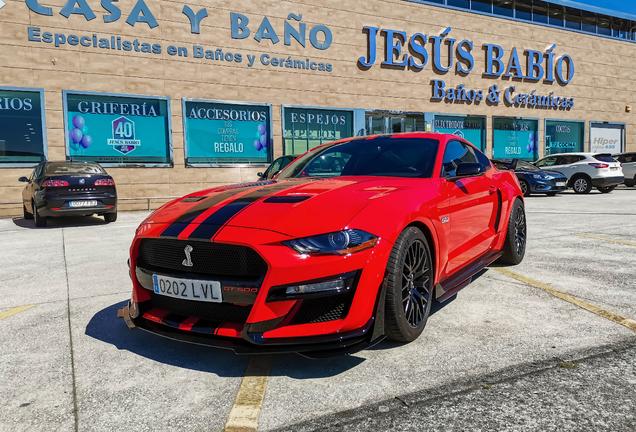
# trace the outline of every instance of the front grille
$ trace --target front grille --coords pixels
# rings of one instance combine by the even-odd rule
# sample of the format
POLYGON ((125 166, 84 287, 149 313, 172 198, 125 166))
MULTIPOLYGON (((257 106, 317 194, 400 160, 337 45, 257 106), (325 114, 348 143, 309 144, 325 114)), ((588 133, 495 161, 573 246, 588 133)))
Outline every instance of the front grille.
POLYGON ((312 299, 303 300, 302 304, 292 320, 291 325, 301 324, 316 323, 331 321, 345 318, 349 311, 353 298, 353 292, 341 295, 312 299))
POLYGON ((170 239, 142 239, 139 250, 139 259, 141 263, 160 269, 168 269, 197 274, 213 275, 219 277, 238 278, 256 280, 265 276, 268 268, 267 264, 254 249, 244 246, 206 242, 170 239), (191 246, 190 259, 192 266, 184 266, 183 263, 186 259, 185 247, 191 246))
POLYGON ((246 306, 241 306, 228 303, 213 303, 179 299, 151 293, 151 306, 180 315, 199 318, 217 322, 222 322, 245 323, 252 309, 252 305, 246 306))

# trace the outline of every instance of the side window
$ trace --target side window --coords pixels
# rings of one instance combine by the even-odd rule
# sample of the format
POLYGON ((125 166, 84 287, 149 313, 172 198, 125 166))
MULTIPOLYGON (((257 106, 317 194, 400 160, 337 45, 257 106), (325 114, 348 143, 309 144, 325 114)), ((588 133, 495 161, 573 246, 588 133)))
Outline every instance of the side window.
POLYGON ((272 177, 276 172, 280 170, 281 163, 283 158, 277 158, 267 170, 265 174, 268 179, 271 175, 272 177))
POLYGON ((631 163, 636 162, 636 153, 634 154, 624 156, 624 159, 625 163, 631 163))
POLYGON ((556 165, 566 165, 571 163, 572 157, 560 156, 556 158, 555 166, 556 165))
POLYGON ((488 157, 484 155, 481 151, 477 149, 473 149, 479 163, 480 163, 485 167, 485 171, 487 171, 492 168, 491 162, 488 158, 488 157))
POLYGON ((455 176, 457 167, 462 163, 477 163, 478 161, 477 157, 473 148, 458 141, 450 141, 446 146, 443 161, 443 169, 441 175, 444 176, 455 176))
POLYGON ((555 165, 557 158, 555 157, 548 157, 541 160, 537 161, 535 165, 538 167, 546 167, 555 165))

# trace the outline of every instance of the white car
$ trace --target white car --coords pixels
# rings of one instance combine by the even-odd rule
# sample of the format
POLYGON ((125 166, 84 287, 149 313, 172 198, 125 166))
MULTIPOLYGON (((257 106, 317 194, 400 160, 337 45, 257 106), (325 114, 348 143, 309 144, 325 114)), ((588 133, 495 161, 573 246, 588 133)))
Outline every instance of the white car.
POLYGON ((624 184, 629 187, 632 187, 636 185, 636 152, 631 152, 629 153, 624 153, 617 155, 613 155, 617 160, 622 163, 622 168, 625 179, 624 184))
POLYGON ((583 153, 564 153, 560 154, 554 154, 543 158, 535 162, 535 166, 547 170, 556 170, 566 175, 568 182, 568 187, 572 187, 577 194, 588 194, 594 186, 602 193, 608 193, 614 190, 616 186, 623 183, 625 178, 620 163, 609 154, 583 153))

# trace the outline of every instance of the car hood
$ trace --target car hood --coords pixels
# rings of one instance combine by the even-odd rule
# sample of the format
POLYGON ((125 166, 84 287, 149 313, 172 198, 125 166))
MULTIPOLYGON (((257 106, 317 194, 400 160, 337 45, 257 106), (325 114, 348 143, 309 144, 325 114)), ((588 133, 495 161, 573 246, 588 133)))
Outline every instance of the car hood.
POLYGON ((215 234, 223 226, 230 226, 268 230, 294 237, 301 237, 343 229, 371 200, 381 199, 399 191, 416 187, 422 182, 431 181, 424 179, 407 179, 380 177, 357 177, 348 177, 270 181, 224 187, 197 192, 167 204, 150 217, 145 223, 155 223, 170 224, 161 235, 178 236, 184 237, 184 233, 196 232, 199 226, 210 226, 197 231, 215 234))
POLYGON ((521 173, 534 174, 540 174, 551 175, 561 177, 565 175, 562 172, 554 170, 546 170, 538 168, 535 170, 523 170, 517 171, 521 173))

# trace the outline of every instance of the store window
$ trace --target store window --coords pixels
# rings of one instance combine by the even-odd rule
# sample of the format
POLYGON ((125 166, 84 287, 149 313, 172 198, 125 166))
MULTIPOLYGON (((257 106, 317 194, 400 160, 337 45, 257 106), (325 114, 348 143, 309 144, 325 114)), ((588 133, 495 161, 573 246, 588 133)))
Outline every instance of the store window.
POLYGON ((43 89, 28 89, 4 87, 0 87, 0 166, 12 167, 21 166, 32 166, 46 159, 47 146, 45 128, 44 100, 43 89))
POLYGON ((172 166, 172 152, 170 106, 170 99, 166 97, 143 96, 63 91, 66 137, 67 159, 71 161, 97 162, 105 166, 141 166, 168 167, 172 166))
POLYGON ((411 113, 391 111, 367 111, 365 115, 366 131, 367 135, 425 131, 426 125, 424 113, 411 113))
POLYGON ((462 116, 434 115, 433 130, 437 132, 453 134, 465 139, 482 151, 485 151, 486 137, 486 118, 479 116, 462 116))
POLYGON ((311 108, 282 106, 283 115, 284 149, 285 154, 301 154, 321 144, 340 139, 354 136, 353 117, 353 110, 311 108))
POLYGON ((271 162, 272 144, 271 104, 254 103, 230 103, 222 101, 183 99, 183 116, 186 166, 199 167, 267 164, 271 162))
POLYGON ((528 160, 536 160, 538 156, 538 120, 530 119, 499 117, 493 117, 493 159, 507 159, 514 158, 528 160))
POLYGON ((622 153, 625 149, 625 124, 621 124, 600 122, 590 122, 590 151, 594 153, 622 153))
POLYGON ((545 125, 545 156, 558 153, 571 153, 584 151, 585 135, 585 126, 584 122, 578 122, 554 120, 546 120, 545 125))

